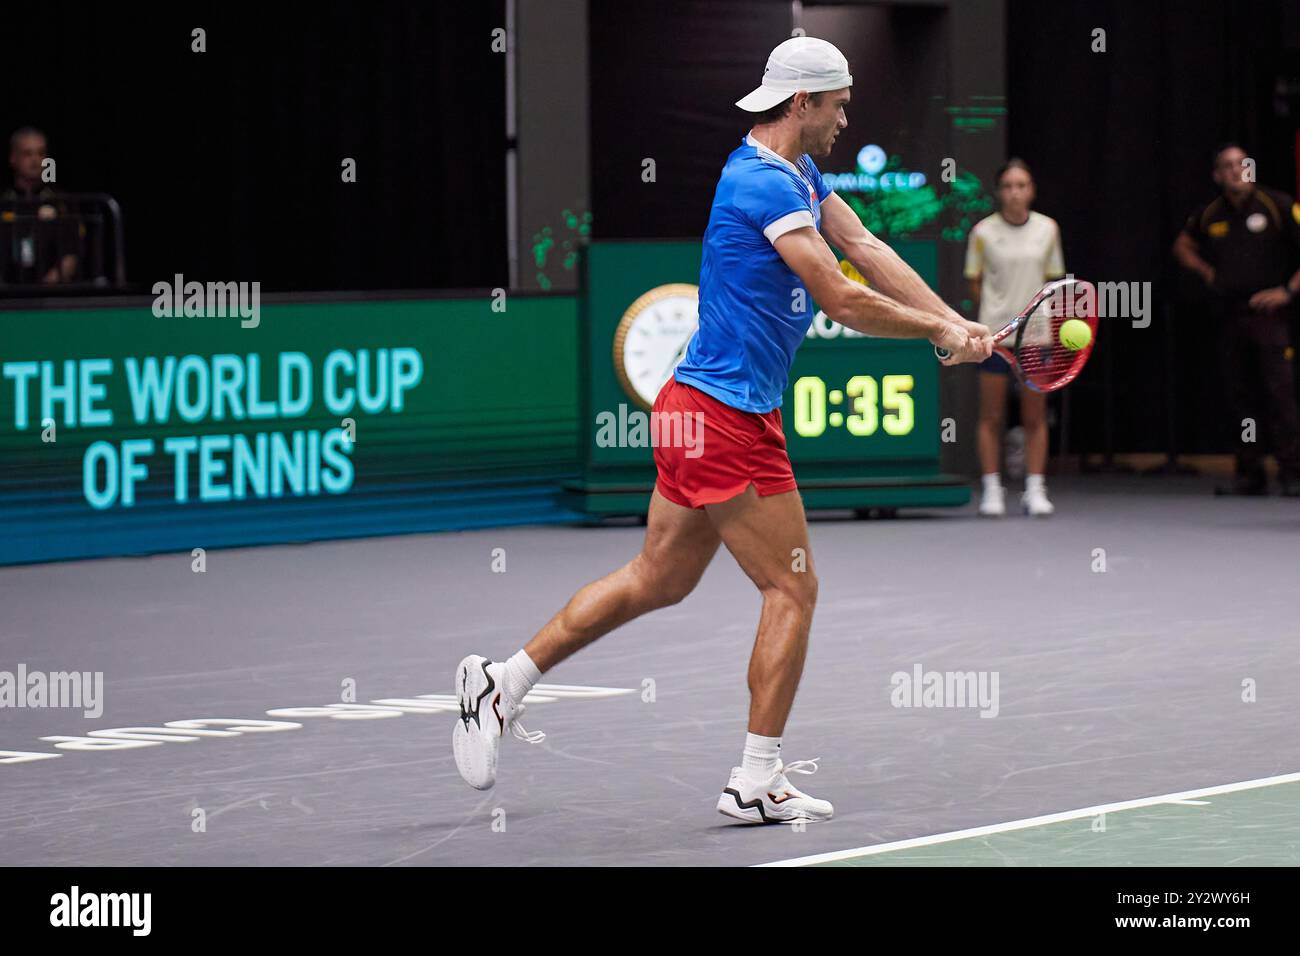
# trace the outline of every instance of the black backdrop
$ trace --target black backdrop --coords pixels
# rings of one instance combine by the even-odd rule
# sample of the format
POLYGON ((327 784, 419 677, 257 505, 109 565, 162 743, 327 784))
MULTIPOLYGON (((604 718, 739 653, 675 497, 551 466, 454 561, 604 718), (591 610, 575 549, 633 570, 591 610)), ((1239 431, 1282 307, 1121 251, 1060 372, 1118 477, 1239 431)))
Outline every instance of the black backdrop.
MULTIPOLYGON (((769 51, 790 35, 792 18, 789 0, 661 0, 653 3, 592 3, 590 19, 592 198, 596 234, 603 239, 703 236, 721 168, 753 123, 733 103, 758 85, 769 51), (655 182, 642 179, 642 162, 655 159, 655 182)), ((871 35, 837 37, 855 76, 847 128, 830 156, 817 161, 821 172, 854 170, 859 148, 877 141, 936 171, 946 118, 941 111, 926 108, 932 94, 942 94, 948 83, 942 47, 934 38, 943 9, 927 7, 890 11, 883 6, 861 9, 849 21, 871 35)), ((813 3, 805 3, 805 22, 812 19, 813 3)))
POLYGON ((505 102, 503 56, 491 50, 491 30, 504 25, 504 0, 460 2, 261 4, 189 3, 147 5, 44 1, 5 5, 0 129, 6 137, 18 125, 44 128, 64 191, 106 191, 118 197, 125 215, 128 280, 145 285, 179 272, 200 280, 262 280, 263 290, 492 287, 506 284, 504 181, 505 102), (344 156, 358 160, 358 182, 345 185, 339 177, 344 156), (190 30, 207 29, 207 53, 190 53, 190 30))
POLYGON ((591 200, 595 234, 601 238, 674 238, 703 235, 718 177, 727 156, 739 145, 749 126, 733 103, 757 86, 769 50, 790 34, 791 12, 789 0, 666 0, 620 3, 592 1, 589 18, 591 94, 591 200), (655 160, 655 182, 642 182, 642 161, 647 158, 655 160))
POLYGON ((1210 176, 1210 153, 1224 139, 1240 139, 1257 161, 1260 183, 1295 193, 1294 137, 1300 102, 1279 103, 1274 90, 1278 75, 1300 75, 1300 4, 1278 0, 1091 0, 1087 3, 1008 0, 1008 143, 1010 152, 1028 160, 1038 185, 1039 209, 1059 220, 1068 267, 1078 275, 1107 281, 1153 281, 1155 306, 1150 329, 1134 329, 1125 321, 1105 323, 1087 373, 1072 390, 1075 437, 1085 449, 1164 451, 1171 444, 1188 453, 1220 452, 1230 447, 1230 427, 1217 360, 1217 329, 1196 302, 1200 290, 1174 267, 1169 249, 1191 208, 1215 195, 1210 176), (1093 53, 1089 47, 1093 28, 1106 29, 1107 53, 1093 53), (1172 383, 1165 369, 1172 356, 1172 383))

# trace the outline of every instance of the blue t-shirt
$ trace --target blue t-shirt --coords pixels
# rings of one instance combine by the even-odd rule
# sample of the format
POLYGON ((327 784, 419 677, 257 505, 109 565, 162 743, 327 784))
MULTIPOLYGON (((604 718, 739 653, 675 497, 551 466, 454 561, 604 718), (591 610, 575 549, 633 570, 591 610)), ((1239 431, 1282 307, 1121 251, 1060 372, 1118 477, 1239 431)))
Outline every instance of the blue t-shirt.
POLYGON ((724 403, 743 411, 766 413, 780 406, 795 353, 805 336, 814 314, 812 300, 800 278, 785 263, 772 244, 781 234, 803 226, 820 227, 820 203, 832 193, 807 153, 795 165, 748 137, 727 159, 716 191, 704 240, 700 282, 698 328, 674 374, 677 380, 697 388, 724 403))

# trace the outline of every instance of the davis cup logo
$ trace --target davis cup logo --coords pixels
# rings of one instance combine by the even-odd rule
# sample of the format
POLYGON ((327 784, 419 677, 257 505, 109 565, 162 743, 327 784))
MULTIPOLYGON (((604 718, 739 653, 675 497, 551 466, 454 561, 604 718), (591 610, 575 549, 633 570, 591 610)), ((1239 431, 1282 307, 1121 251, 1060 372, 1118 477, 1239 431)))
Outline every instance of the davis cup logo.
POLYGON ((886 152, 879 146, 872 143, 863 147, 857 155, 857 162, 860 169, 870 175, 878 175, 885 167, 887 160, 886 152))

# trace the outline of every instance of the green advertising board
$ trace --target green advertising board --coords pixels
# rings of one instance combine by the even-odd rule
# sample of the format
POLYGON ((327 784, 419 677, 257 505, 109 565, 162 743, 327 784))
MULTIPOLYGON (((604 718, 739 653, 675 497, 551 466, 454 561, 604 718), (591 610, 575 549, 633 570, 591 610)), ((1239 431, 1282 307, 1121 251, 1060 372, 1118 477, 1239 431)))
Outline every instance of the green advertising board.
POLYGON ((150 299, 106 307, 0 310, 0 563, 538 521, 574 520, 555 505, 558 482, 578 468, 576 300, 571 296, 490 295, 476 297, 338 302, 279 301, 262 305, 256 325, 237 316, 158 316, 150 299))

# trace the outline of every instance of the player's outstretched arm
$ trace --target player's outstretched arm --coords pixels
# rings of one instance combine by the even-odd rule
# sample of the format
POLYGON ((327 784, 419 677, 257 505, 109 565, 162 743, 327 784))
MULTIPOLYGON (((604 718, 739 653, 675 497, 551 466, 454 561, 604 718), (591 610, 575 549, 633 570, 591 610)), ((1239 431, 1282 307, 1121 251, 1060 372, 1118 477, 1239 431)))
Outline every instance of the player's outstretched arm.
POLYGON ((929 313, 965 328, 971 324, 950 308, 894 250, 864 227, 858 217, 841 197, 833 193, 821 204, 823 233, 876 289, 897 301, 929 313))
POLYGON ((991 353, 991 340, 985 327, 979 326, 975 334, 942 318, 899 302, 850 280, 840 271, 837 261, 822 236, 809 225, 786 233, 776 239, 774 246, 785 262, 801 279, 815 300, 831 319, 849 328, 877 337, 906 338, 924 338, 952 353, 946 364, 965 361, 981 361, 991 353))

